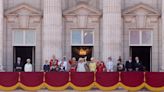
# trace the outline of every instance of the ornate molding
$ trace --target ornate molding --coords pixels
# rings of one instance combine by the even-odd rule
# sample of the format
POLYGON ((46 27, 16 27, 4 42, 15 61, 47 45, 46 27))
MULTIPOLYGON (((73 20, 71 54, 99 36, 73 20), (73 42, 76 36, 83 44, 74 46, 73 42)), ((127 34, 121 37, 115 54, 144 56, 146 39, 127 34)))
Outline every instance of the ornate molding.
POLYGON ((5 15, 7 19, 7 22, 13 25, 15 26, 13 27, 20 28, 27 28, 34 27, 34 25, 37 26, 35 25, 41 22, 42 13, 38 10, 26 4, 22 4, 20 5, 19 5, 13 8, 9 9, 6 11, 5 10, 5 15))
POLYGON ((136 6, 129 7, 123 11, 123 16, 128 15, 138 15, 138 11, 141 10, 145 11, 145 14, 148 15, 152 15, 156 16, 154 15, 159 16, 160 14, 161 13, 157 10, 148 5, 143 3, 139 3, 139 4, 134 5, 136 6))
POLYGON ((70 22, 68 23, 73 23, 78 25, 79 28, 86 28, 88 24, 91 24, 99 21, 99 17, 101 16, 101 12, 100 11, 89 6, 85 3, 82 2, 80 3, 76 6, 64 11, 63 14, 64 18, 67 19, 65 20, 70 22))
POLYGON ((141 3, 138 4, 132 7, 128 7, 130 8, 124 10, 123 13, 124 22, 127 23, 128 23, 128 25, 135 28, 136 26, 136 28, 140 28, 153 27, 154 23, 157 23, 158 21, 158 19, 160 15, 159 11, 145 4, 141 3))

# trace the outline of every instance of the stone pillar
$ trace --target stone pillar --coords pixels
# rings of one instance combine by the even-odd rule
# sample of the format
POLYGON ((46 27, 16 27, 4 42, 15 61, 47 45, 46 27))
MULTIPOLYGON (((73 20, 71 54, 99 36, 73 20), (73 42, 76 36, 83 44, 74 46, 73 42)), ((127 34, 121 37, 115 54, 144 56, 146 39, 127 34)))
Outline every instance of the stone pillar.
POLYGON ((62 39, 62 14, 61 1, 63 0, 44 0, 44 9, 43 20, 43 24, 42 41, 42 58, 43 56, 42 61, 44 62, 46 60, 50 60, 52 57, 52 55, 55 55, 57 59, 62 57, 62 41, 61 43, 62 39))
POLYGON ((3 11, 3 0, 0 0, 0 71, 3 70, 3 66, 2 68, 3 64, 3 16, 4 18, 3 11))
POLYGON ((161 20, 162 22, 162 26, 161 24, 162 28, 162 38, 161 36, 162 40, 162 56, 161 67, 160 65, 161 69, 160 71, 164 71, 164 0, 162 0, 162 13, 161 11, 162 15, 161 20))
POLYGON ((102 33, 103 31, 101 38, 102 36, 102 42, 103 40, 102 44, 103 46, 102 51, 102 59, 105 61, 107 61, 107 59, 110 55, 113 59, 114 57, 114 60, 118 59, 119 56, 122 56, 122 36, 121 23, 122 25, 121 18, 121 0, 103 0, 103 29, 102 33))

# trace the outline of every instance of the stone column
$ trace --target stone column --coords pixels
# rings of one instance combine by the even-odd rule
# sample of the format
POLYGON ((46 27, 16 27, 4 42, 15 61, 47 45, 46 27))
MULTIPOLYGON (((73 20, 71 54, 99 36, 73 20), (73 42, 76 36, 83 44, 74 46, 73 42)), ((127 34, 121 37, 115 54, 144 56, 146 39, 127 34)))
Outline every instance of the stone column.
POLYGON ((107 61, 107 59, 110 55, 114 60, 118 59, 119 56, 122 56, 122 36, 121 23, 122 25, 121 18, 121 0, 103 0, 103 29, 102 33, 103 31, 101 38, 102 36, 102 42, 103 40, 102 45, 103 45, 102 52, 102 59, 105 61, 107 61))
POLYGON ((3 11, 3 0, 0 0, 0 71, 3 70, 3 66, 2 68, 3 64, 3 16, 4 18, 3 11))
POLYGON ((58 58, 61 58, 62 56, 62 41, 61 43, 62 39, 62 14, 61 1, 63 0, 44 0, 44 9, 43 20, 43 24, 42 41, 42 58, 43 56, 42 61, 44 62, 45 60, 49 60, 53 57, 51 56, 54 55, 58 58))
POLYGON ((162 55, 161 54, 162 57, 161 64, 160 68, 161 66, 161 71, 164 71, 164 0, 162 0, 162 13, 161 11, 162 15, 161 19, 162 23, 162 26, 161 24, 162 28, 162 38, 161 36, 162 42, 162 53, 161 51, 162 55))

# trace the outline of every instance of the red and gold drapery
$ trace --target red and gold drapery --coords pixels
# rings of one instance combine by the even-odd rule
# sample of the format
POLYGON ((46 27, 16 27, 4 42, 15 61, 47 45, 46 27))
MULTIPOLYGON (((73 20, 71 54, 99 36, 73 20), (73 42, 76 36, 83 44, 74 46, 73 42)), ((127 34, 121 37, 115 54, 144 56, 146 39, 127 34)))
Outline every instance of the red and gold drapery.
POLYGON ((134 91, 136 91, 142 89, 144 86, 144 72, 121 72, 120 75, 121 80, 120 78, 121 82, 120 80, 120 86, 127 90, 134 91))
POLYGON ((46 73, 45 74, 45 87, 49 89, 50 90, 63 90, 67 88, 68 86, 69 88, 69 73, 67 72, 48 72, 46 73))
POLYGON ((0 72, 0 90, 6 90, 4 91, 12 90, 16 89, 19 85, 18 81, 19 79, 18 80, 19 76, 19 73, 17 72, 0 72))
POLYGON ((25 90, 38 90, 44 87, 43 81, 44 75, 44 73, 42 72, 22 72, 20 75, 20 87, 24 89, 25 90))
POLYGON ((160 91, 164 90, 164 73, 162 72, 146 72, 145 75, 145 87, 150 90, 153 91, 160 91))
POLYGON ((92 72, 72 72, 70 76, 71 77, 70 81, 71 79, 70 84, 70 85, 73 89, 78 90, 88 90, 92 88, 93 86, 94 88, 94 73, 92 72))
POLYGON ((164 72, 99 72, 95 73, 91 72, 71 72, 73 73, 65 72, 19 72, 21 73, 15 72, 0 72, 0 90, 6 90, 4 91, 14 90, 17 88, 21 88, 25 90, 38 90, 42 88, 46 88, 50 90, 63 90, 69 87, 71 87, 76 90, 88 90, 92 88, 98 88, 101 90, 113 90, 119 87, 121 87, 127 90, 131 91, 135 91, 140 90, 144 87, 151 91, 163 91, 164 89, 164 72))
POLYGON ((119 87, 119 72, 97 72, 95 76, 96 77, 95 86, 101 90, 113 90, 119 87))

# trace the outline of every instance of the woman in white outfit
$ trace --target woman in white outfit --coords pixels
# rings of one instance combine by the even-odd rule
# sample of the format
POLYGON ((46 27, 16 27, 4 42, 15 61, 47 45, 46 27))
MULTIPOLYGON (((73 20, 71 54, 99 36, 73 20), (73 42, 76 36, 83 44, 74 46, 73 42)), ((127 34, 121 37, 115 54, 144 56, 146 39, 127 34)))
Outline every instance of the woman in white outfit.
POLYGON ((86 72, 85 65, 86 63, 84 59, 83 58, 79 58, 79 61, 77 67, 77 72, 86 72))
POLYGON ((27 63, 25 64, 24 71, 27 72, 32 72, 32 64, 30 62, 32 61, 29 59, 26 60, 27 63))

